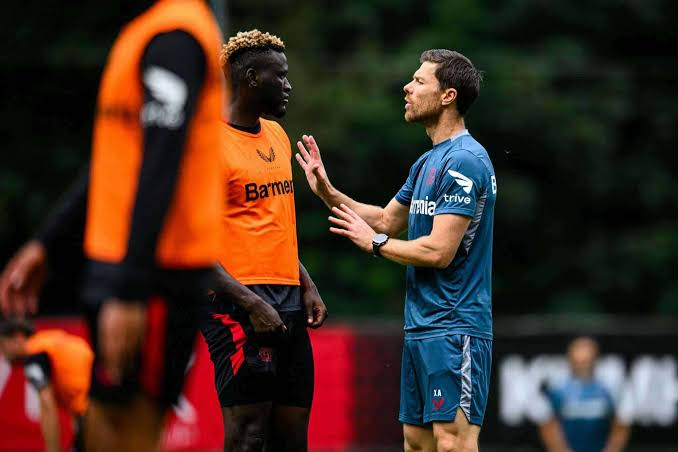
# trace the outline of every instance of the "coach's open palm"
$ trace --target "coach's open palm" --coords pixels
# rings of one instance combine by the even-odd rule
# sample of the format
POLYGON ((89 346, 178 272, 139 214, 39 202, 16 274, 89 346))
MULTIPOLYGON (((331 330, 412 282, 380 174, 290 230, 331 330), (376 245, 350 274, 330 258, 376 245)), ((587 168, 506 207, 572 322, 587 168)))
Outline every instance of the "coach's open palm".
POLYGON ((323 163, 318 146, 313 136, 302 135, 302 141, 297 141, 297 145, 299 152, 295 156, 299 164, 304 171, 311 190, 322 199, 325 200, 332 187, 323 163))

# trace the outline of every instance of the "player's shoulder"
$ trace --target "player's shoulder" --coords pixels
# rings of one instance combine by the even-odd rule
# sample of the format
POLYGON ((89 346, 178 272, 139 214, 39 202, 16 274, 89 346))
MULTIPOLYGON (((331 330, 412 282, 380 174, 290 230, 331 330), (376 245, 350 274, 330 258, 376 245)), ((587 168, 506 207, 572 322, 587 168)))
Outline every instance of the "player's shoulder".
POLYGON ((454 166, 458 168, 462 167, 468 170, 484 174, 493 175, 494 171, 489 155, 483 146, 471 136, 467 135, 455 141, 450 147, 446 149, 442 159, 445 166, 454 166))
POLYGON ((279 137, 284 137, 289 142, 289 137, 281 125, 277 121, 261 118, 260 120, 263 132, 273 134, 279 137))

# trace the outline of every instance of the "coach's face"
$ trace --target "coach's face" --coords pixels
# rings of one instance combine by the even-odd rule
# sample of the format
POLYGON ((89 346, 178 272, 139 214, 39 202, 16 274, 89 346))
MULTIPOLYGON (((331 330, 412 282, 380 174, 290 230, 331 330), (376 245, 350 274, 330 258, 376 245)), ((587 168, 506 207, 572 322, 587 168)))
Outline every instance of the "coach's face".
POLYGON ((443 94, 440 84, 437 79, 435 73, 437 67, 437 63, 424 62, 414 74, 411 82, 404 86, 405 98, 405 120, 408 122, 418 122, 423 123, 434 122, 439 116, 443 109, 441 98, 443 94))
POLYGON ((269 115, 279 118, 286 114, 289 97, 292 88, 287 78, 288 70, 288 65, 286 56, 283 52, 271 51, 263 55, 263 60, 258 73, 260 83, 259 92, 259 96, 262 106, 263 113, 269 115))

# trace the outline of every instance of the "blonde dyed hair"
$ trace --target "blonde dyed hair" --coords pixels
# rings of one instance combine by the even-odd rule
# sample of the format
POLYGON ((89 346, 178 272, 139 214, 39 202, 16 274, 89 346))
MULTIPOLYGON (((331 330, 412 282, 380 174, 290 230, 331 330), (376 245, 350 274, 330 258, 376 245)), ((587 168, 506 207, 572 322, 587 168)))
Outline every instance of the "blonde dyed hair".
POLYGON ((249 50, 266 50, 271 49, 276 51, 283 52, 285 48, 284 42, 277 36, 262 32, 257 29, 254 29, 249 31, 239 32, 234 36, 230 37, 227 43, 223 45, 220 54, 220 63, 222 68, 226 69, 226 66, 232 61, 234 56, 249 50))

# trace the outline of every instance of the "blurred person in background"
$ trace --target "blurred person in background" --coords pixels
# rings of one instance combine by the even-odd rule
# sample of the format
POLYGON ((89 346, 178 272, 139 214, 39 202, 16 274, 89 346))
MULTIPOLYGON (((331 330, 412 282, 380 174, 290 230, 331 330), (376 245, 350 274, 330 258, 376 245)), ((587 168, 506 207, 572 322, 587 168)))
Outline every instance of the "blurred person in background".
POLYGON ((420 60, 421 65, 405 88, 405 121, 423 124, 434 147, 422 155, 411 168, 405 184, 385 208, 356 202, 330 184, 315 138, 307 136, 297 143, 300 153, 296 155, 312 190, 332 211, 330 231, 350 239, 363 251, 407 266, 407 283, 405 309, 405 333, 401 377, 401 403, 399 419, 403 424, 405 451, 478 451, 478 439, 486 408, 491 372, 492 337, 491 276, 493 224, 497 187, 493 166, 487 152, 466 130, 464 116, 479 94, 482 76, 469 59, 457 52, 445 49, 423 51, 420 60), (392 239, 408 228, 408 240, 392 239))
MULTIPOLYGON (((223 205, 223 175, 218 162, 222 143, 220 118, 223 112, 225 94, 218 56, 222 35, 205 0, 136 1, 110 53, 102 76, 94 122, 90 170, 66 196, 36 237, 14 255, 0 278, 0 304, 5 314, 22 315, 35 311, 48 265, 59 254, 53 250, 68 237, 78 236, 85 258, 82 296, 95 351, 90 404, 84 420, 85 448, 89 451, 156 451, 165 415, 179 397, 199 324, 200 305, 214 275, 221 235, 221 209, 223 205)), ((49 265, 49 270, 56 273, 72 270, 49 265)))
POLYGON ((82 450, 80 426, 81 418, 87 409, 91 371, 94 355, 88 343, 81 337, 69 334, 62 330, 52 329, 36 332, 32 324, 24 320, 2 320, 0 324, 0 354, 11 362, 21 362, 24 366, 24 374, 27 380, 37 391, 40 403, 40 423, 46 452, 60 452, 60 442, 59 408, 63 409, 71 418, 74 423, 76 443, 73 449, 82 450))
POLYGON ((219 149, 223 156, 227 198, 222 210, 225 239, 220 253, 221 277, 208 304, 201 326, 214 366, 216 387, 222 409, 226 451, 261 451, 302 452, 307 450, 308 426, 314 387, 314 364, 310 340, 306 328, 319 328, 323 323, 328 313, 315 285, 299 259, 291 162, 292 150, 288 136, 278 123, 262 116, 281 118, 286 114, 288 101, 292 88, 287 78, 288 65, 283 41, 276 36, 252 30, 232 36, 223 47, 221 61, 224 74, 231 85, 230 116, 222 125, 225 142, 219 149))
POLYGON ((630 437, 631 416, 622 404, 616 403, 609 389, 594 377, 594 371, 599 351, 598 345, 595 340, 589 337, 580 337, 573 340, 568 347, 567 356, 571 373, 563 383, 545 390, 545 398, 537 402, 540 406, 536 418, 539 424, 539 433, 548 452, 618 452, 623 451, 630 437))

